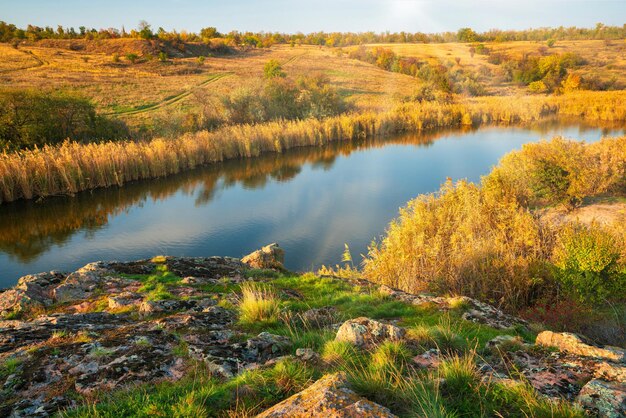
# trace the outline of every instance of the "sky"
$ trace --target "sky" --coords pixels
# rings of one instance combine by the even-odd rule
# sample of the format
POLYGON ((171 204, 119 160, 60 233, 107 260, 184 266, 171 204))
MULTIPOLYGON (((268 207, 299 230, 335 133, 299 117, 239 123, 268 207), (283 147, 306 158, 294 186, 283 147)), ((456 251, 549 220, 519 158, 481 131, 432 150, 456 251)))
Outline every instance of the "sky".
POLYGON ((147 20, 155 30, 159 27, 197 32, 201 27, 214 26, 224 33, 232 30, 278 32, 351 31, 397 32, 402 31, 431 33, 456 30, 462 27, 470 27, 478 31, 493 29, 523 29, 550 26, 568 26, 593 27, 597 22, 620 26, 626 23, 626 0, 358 0, 325 0, 309 1, 287 0, 116 0, 101 1, 68 0, 0 0, 0 19, 24 28, 28 23, 40 26, 89 27, 101 28, 116 27, 135 28, 140 20, 147 20))

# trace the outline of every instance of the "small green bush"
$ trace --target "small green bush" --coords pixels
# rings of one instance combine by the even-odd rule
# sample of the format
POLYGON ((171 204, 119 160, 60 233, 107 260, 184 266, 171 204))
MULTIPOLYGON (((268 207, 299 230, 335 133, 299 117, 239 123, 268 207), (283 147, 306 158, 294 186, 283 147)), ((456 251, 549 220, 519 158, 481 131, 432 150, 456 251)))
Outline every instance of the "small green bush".
POLYGON ((620 265, 620 252, 623 245, 611 232, 597 225, 586 226, 582 225, 571 225, 564 228, 559 237, 555 252, 555 264, 558 269, 557 277, 566 289, 584 302, 597 304, 607 299, 624 299, 626 295, 626 272, 623 265, 620 265))

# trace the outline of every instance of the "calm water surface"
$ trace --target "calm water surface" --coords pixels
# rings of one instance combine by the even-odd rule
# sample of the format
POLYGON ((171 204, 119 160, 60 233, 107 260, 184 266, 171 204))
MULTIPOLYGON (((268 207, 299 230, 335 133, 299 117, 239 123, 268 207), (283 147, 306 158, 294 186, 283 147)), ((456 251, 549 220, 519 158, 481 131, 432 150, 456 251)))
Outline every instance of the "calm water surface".
POLYGON ((82 193, 72 198, 51 198, 39 203, 24 201, 0 206, 0 288, 11 286, 23 275, 55 269, 71 271, 91 261, 102 260, 133 260, 161 254, 184 256, 226 255, 240 257, 270 242, 278 242, 286 251, 286 264, 289 269, 303 270, 339 262, 344 243, 349 244, 354 256, 365 252, 371 240, 383 234, 388 223, 406 202, 420 194, 436 191, 447 178, 477 181, 506 153, 526 143, 557 135, 594 141, 605 135, 622 135, 624 130, 586 128, 576 125, 549 125, 532 128, 496 127, 464 132, 452 131, 398 137, 385 140, 353 142, 318 148, 297 149, 283 154, 269 154, 257 159, 231 161, 166 178, 139 182, 119 188, 111 188, 82 193))

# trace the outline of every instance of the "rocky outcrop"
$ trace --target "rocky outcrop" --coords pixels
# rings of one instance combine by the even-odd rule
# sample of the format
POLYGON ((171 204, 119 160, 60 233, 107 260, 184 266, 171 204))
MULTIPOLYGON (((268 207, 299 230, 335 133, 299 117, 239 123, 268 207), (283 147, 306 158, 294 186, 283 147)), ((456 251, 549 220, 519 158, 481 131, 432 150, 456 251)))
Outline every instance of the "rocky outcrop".
POLYGON ((536 337, 536 344, 550 347, 554 347, 562 351, 577 355, 607 360, 614 362, 626 362, 626 355, 624 350, 616 347, 600 347, 589 344, 583 341, 581 337, 572 333, 557 333, 550 331, 543 331, 536 337))
POLYGON ((12 312, 19 312, 37 306, 49 306, 54 302, 51 293, 54 286, 59 284, 65 277, 63 273, 53 271, 51 272, 25 276, 20 279, 15 287, 5 290, 0 293, 0 317, 12 312))
POLYGON ((406 333, 403 328, 390 324, 381 322, 363 317, 349 320, 341 325, 337 332, 335 340, 338 341, 348 342, 360 348, 370 348, 386 340, 395 341, 399 341, 403 339, 406 333))
POLYGON ((27 417, 45 417, 54 415, 59 409, 76 406, 76 393, 87 396, 140 383, 179 379, 186 374, 192 360, 204 362, 215 375, 231 377, 246 369, 259 367, 284 355, 291 345, 287 337, 264 333, 249 338, 234 327, 237 317, 236 311, 216 306, 219 300, 230 301, 230 289, 203 291, 203 285, 241 283, 248 267, 239 260, 224 257, 196 258, 159 257, 155 259, 132 262, 94 262, 70 274, 52 272, 23 277, 16 287, 0 293, 0 305, 5 316, 15 311, 27 319, 0 320, 0 416, 27 417), (164 300, 149 295, 150 287, 143 287, 146 280, 158 271, 157 267, 174 275, 187 278, 168 285, 164 300), (3 374, 2 366, 6 362, 17 365, 10 375, 3 374))
POLYGON ((317 417, 338 418, 391 418, 396 417, 388 409, 361 397, 351 390, 344 374, 339 373, 325 376, 301 392, 291 397, 258 415, 257 418, 281 418, 285 417, 296 418, 313 418, 317 417))
POLYGON ((281 270, 284 269, 283 262, 284 264, 284 251, 277 243, 272 243, 242 258, 241 261, 249 266, 249 267, 257 269, 277 269, 281 270))
POLYGON ((428 294, 412 294, 383 285, 378 289, 381 293, 399 301, 417 306, 429 304, 436 306, 441 310, 448 310, 458 308, 464 310, 461 317, 466 320, 487 325, 499 329, 505 329, 517 326, 528 326, 527 322, 519 318, 509 315, 498 309, 490 305, 465 296, 449 298, 436 296, 428 294))
POLYGON ((626 384, 624 381, 618 382, 609 382, 598 379, 594 379, 587 383, 582 389, 577 399, 580 405, 588 411, 602 418, 621 418, 626 416, 626 384))

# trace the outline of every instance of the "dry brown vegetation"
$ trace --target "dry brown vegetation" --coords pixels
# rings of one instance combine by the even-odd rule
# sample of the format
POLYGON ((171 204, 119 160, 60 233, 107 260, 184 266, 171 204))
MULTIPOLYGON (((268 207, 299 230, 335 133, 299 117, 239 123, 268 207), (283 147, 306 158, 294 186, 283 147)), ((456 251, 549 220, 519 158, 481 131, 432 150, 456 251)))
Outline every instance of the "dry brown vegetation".
MULTIPOLYGON (((124 39, 101 41, 47 40, 15 49, 7 44, 0 44, 0 81, 14 87, 34 87, 40 89, 69 89, 90 98, 99 112, 115 115, 133 126, 152 126, 161 119, 177 117, 184 122, 185 114, 198 110, 201 105, 193 93, 162 107, 155 106, 184 93, 198 91, 210 97, 216 98, 261 77, 264 64, 271 59, 279 60, 290 77, 319 72, 326 74, 340 95, 359 110, 384 110, 392 108, 400 98, 412 95, 423 83, 415 78, 382 70, 372 65, 347 58, 347 54, 353 47, 343 49, 302 45, 291 47, 287 45, 276 45, 268 49, 256 49, 225 56, 207 56, 203 63, 199 63, 197 57, 171 54, 166 62, 160 62, 147 41, 124 39), (127 60, 126 53, 134 51, 140 57, 134 65, 127 60), (131 112, 153 107, 149 112, 131 112), (118 54, 120 61, 114 62, 113 54, 118 54), (206 82, 220 75, 224 76, 213 82, 206 82)), ((626 85, 626 45, 619 41, 560 41, 552 48, 547 48, 544 43, 526 42, 485 43, 491 54, 504 54, 513 58, 529 55, 539 55, 572 52, 584 58, 588 63, 575 71, 583 76, 592 74, 606 80, 613 78, 626 85)), ((447 43, 443 44, 381 44, 400 55, 460 68, 467 72, 476 74, 491 94, 506 95, 523 93, 525 89, 503 80, 500 66, 489 63, 489 55, 470 54, 471 43, 447 43)))
POLYGON ((133 180, 165 176, 204 164, 234 158, 257 156, 264 152, 280 152, 286 149, 302 146, 322 145, 329 142, 418 131, 444 127, 477 126, 482 124, 530 122, 559 115, 575 116, 591 120, 622 121, 626 119, 626 92, 597 93, 587 92, 583 94, 550 97, 478 98, 464 104, 406 104, 386 112, 367 112, 342 115, 321 120, 283 121, 252 125, 240 125, 228 126, 212 132, 204 131, 170 140, 161 138, 143 142, 125 141, 83 144, 67 142, 59 146, 48 146, 0 155, 0 202, 62 194, 71 194, 84 190, 122 184, 133 180))

